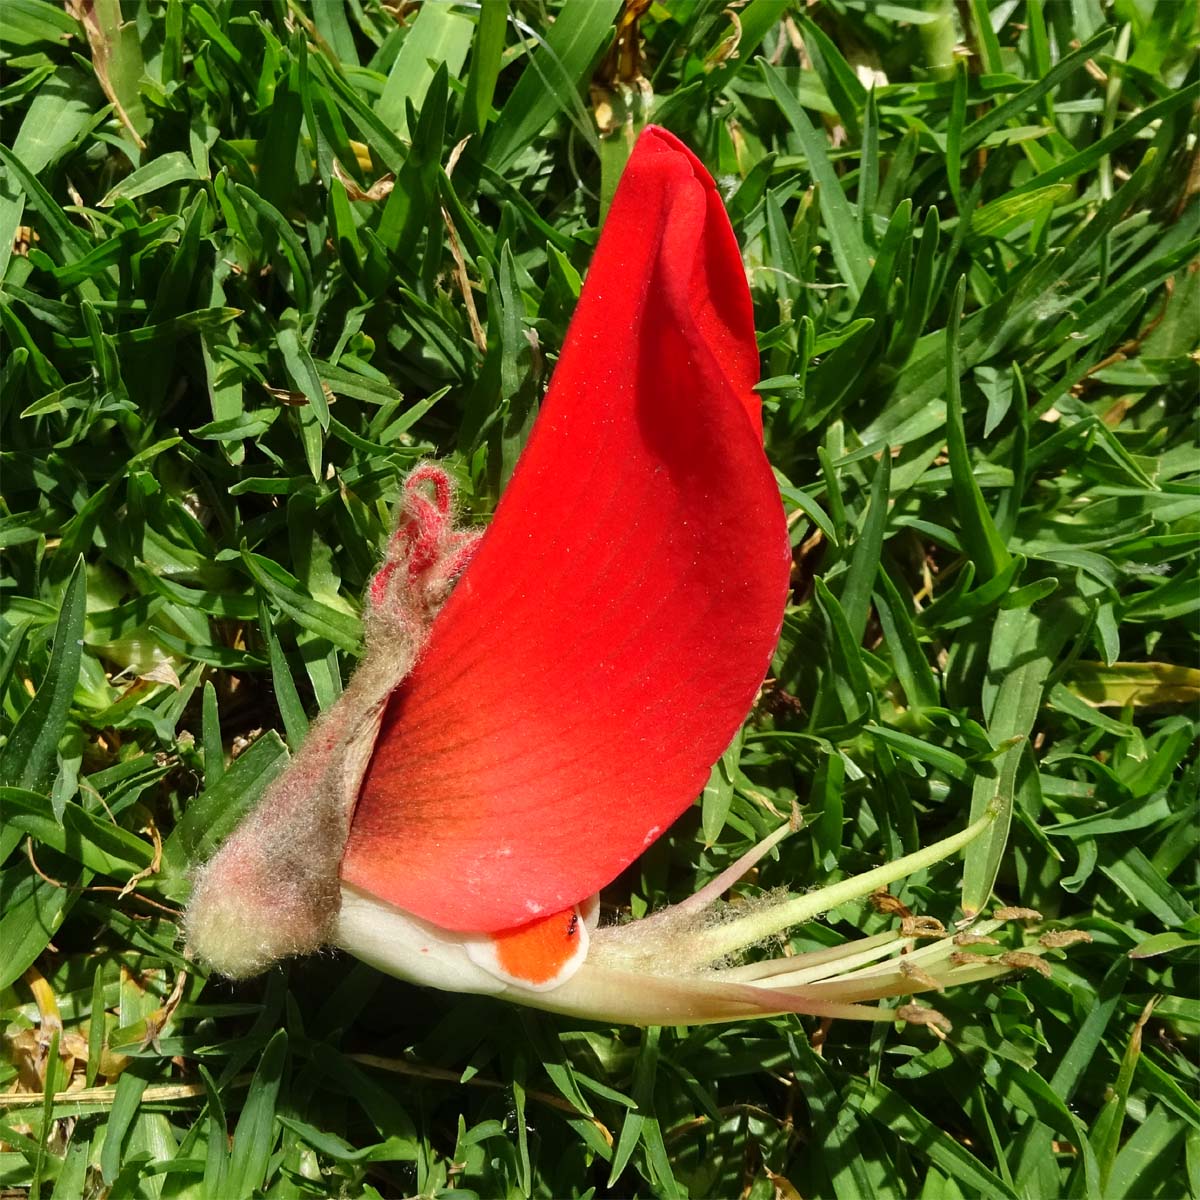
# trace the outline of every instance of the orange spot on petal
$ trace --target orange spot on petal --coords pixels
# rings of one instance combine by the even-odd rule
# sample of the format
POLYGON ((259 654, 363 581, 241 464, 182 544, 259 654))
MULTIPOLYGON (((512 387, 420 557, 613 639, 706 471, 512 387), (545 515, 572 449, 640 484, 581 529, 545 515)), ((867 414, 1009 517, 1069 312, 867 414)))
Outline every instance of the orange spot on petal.
POLYGON ((552 981, 572 959, 578 950, 581 934, 581 920, 576 906, 505 932, 491 935, 495 949, 497 964, 508 975, 535 986, 552 981))

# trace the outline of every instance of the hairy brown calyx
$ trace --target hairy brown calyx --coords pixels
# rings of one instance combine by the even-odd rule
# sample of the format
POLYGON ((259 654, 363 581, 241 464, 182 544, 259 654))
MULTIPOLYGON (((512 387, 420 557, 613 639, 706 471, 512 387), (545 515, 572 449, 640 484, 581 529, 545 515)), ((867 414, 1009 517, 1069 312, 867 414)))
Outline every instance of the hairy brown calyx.
POLYGON ((341 697, 312 727, 302 747, 216 854, 195 872, 192 897, 184 918, 189 952, 218 972, 234 979, 255 975, 283 957, 313 952, 327 942, 340 905, 339 868, 361 782, 372 753, 387 698, 411 670, 427 639, 432 622, 481 535, 453 527, 451 478, 440 468, 427 463, 407 478, 399 519, 383 565, 369 587, 365 608, 366 645, 362 662, 341 697))

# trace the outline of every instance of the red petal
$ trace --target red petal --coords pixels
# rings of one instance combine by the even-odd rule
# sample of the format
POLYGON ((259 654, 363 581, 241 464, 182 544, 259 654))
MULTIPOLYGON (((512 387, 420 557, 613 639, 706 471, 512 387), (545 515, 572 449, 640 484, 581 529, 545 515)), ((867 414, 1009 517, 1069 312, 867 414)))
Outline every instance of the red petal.
POLYGON ((609 882, 689 806, 748 711, 769 663, 782 620, 790 558, 782 505, 762 444, 751 302, 736 242, 714 184, 698 160, 667 132, 651 127, 642 134, 620 182, 542 411, 490 529, 438 618, 417 668, 393 694, 360 795, 342 869, 347 881, 445 929, 489 931, 506 929, 575 904, 609 882))

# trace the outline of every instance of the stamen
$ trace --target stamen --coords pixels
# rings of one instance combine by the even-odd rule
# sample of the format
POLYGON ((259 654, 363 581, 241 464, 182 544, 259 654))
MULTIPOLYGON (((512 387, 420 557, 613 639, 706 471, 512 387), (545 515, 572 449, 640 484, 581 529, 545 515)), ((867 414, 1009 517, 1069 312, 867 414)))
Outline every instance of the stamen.
POLYGON ((1047 948, 1058 949, 1081 943, 1089 943, 1093 940, 1091 934, 1083 930, 1066 929, 1047 932, 1039 938, 1039 944, 1047 948))
POLYGON ((1014 906, 996 908, 993 913, 993 919, 1000 921, 1040 921, 1044 918, 1039 911, 1031 908, 1014 906))

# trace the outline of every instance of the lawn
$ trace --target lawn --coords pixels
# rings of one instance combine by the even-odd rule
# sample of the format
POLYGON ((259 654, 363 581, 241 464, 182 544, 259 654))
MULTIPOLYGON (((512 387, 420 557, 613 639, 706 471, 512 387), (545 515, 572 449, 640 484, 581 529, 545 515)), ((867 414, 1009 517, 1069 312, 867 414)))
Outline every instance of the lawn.
MULTIPOLYGON (((1200 919, 1197 892, 1200 694, 1200 144, 1200 17, 1176 0, 794 0, 498 0, 385 4, 378 0, 2 0, 0 51, 0 1196, 181 1198, 446 1196, 1175 1200, 1200 1194, 1200 919), (732 906, 777 889, 807 894, 994 818, 966 849, 891 886, 898 905, 949 926, 966 911, 1024 908, 1005 942, 1037 951, 1008 976, 933 996, 941 1023, 859 1023, 795 1015, 706 1027, 618 1028, 407 985, 330 950, 233 985, 185 958, 180 922, 193 867, 212 853, 342 691, 363 646, 363 604, 410 470, 434 457, 455 477, 465 520, 484 528, 529 435, 635 130, 651 120, 681 137, 715 177, 743 254, 758 329, 765 438, 794 545, 793 589, 768 684, 695 805, 603 894, 607 921, 641 916, 692 894, 784 822, 800 826, 732 892, 732 906)), ((774 952, 810 952, 894 927, 898 907, 854 900, 797 927, 774 952)))

